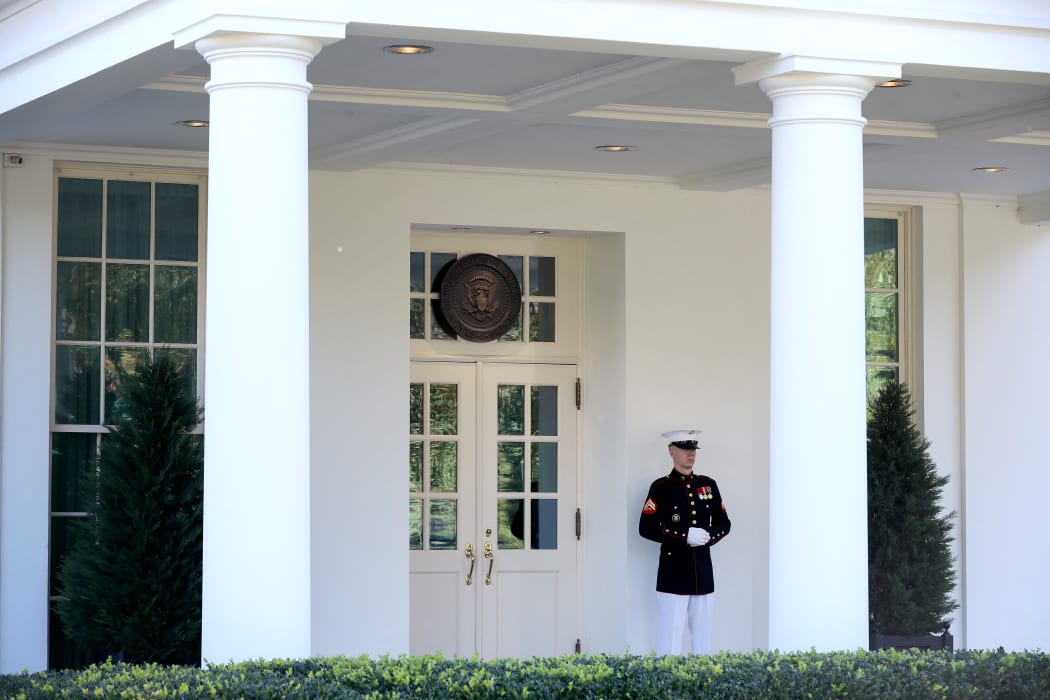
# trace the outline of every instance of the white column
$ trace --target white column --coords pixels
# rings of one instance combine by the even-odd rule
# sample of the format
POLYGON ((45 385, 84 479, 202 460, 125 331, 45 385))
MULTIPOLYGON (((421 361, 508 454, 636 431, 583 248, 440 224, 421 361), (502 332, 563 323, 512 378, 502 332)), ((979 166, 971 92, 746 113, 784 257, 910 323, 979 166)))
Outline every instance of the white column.
POLYGON ((756 79, 773 102, 772 141, 771 362, 769 647, 784 650, 827 650, 867 648, 866 422, 863 248, 863 212, 862 101, 874 85, 871 68, 892 76, 897 66, 862 64, 863 74, 806 70, 812 60, 779 59, 738 69, 738 83, 756 79))
POLYGON ((203 659, 213 663, 254 658, 303 657, 310 655, 310 512, 307 98, 312 86, 306 81, 306 67, 322 46, 313 38, 229 33, 199 40, 195 45, 211 66, 210 107, 206 330, 205 480, 204 499, 203 659))

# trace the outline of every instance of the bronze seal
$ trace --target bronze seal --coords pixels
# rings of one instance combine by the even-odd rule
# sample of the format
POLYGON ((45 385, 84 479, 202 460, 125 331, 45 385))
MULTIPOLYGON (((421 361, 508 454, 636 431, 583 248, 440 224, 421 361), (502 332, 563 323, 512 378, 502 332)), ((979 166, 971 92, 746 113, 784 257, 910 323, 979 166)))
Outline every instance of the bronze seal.
POLYGON ((485 342, 497 339, 512 327, 521 312, 521 288, 513 272, 506 263, 493 255, 477 253, 466 256, 455 261, 442 272, 439 301, 439 320, 447 330, 464 339, 475 342, 485 342))

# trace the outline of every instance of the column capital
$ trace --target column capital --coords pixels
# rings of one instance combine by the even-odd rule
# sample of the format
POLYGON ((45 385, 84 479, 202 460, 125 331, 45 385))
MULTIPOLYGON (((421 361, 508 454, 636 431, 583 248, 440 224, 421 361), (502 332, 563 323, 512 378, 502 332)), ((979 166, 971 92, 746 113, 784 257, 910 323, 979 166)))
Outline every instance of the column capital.
POLYGON ((901 77, 902 63, 867 60, 854 58, 819 56, 800 54, 783 54, 779 56, 759 59, 733 68, 736 85, 744 85, 764 81, 771 78, 792 75, 831 75, 856 76, 866 78, 872 82, 901 77))
POLYGON ((201 40, 232 35, 267 35, 309 38, 320 42, 322 46, 344 39, 346 35, 346 21, 337 19, 272 17, 246 14, 213 14, 173 34, 175 48, 192 48, 201 40))

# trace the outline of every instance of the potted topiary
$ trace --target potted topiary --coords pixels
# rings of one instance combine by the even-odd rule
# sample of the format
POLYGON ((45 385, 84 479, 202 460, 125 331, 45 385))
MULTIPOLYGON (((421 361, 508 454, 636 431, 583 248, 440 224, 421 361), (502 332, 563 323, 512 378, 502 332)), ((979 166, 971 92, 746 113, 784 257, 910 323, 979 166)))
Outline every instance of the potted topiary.
POLYGON ((889 381, 870 401, 867 438, 870 645, 872 649, 917 647, 953 649, 947 616, 958 607, 950 596, 956 580, 950 547, 953 512, 945 514, 941 508, 941 491, 950 478, 937 473, 936 466, 928 453, 929 443, 914 426, 910 393, 905 385, 889 381))
POLYGON ((70 638, 93 649, 96 659, 112 655, 123 661, 194 665, 200 664, 203 500, 203 449, 201 436, 191 434, 202 415, 180 357, 158 348, 153 359, 146 355, 118 387, 108 434, 103 435, 96 471, 88 475, 84 493, 95 494, 86 518, 77 522, 73 543, 58 572, 60 598, 56 609, 70 638))

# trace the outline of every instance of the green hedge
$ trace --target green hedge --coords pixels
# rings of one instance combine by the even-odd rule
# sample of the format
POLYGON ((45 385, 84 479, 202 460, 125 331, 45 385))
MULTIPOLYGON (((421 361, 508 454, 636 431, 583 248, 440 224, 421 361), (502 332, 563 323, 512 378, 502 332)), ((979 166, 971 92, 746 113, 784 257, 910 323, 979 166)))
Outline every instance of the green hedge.
POLYGON ((450 659, 434 656, 369 659, 338 657, 216 665, 205 669, 105 663, 82 670, 0 676, 0 697, 23 699, 60 697, 179 698, 324 698, 386 700, 402 698, 430 699, 475 698, 633 698, 649 700, 690 698, 783 700, 848 698, 1024 700, 1050 697, 1050 657, 1040 653, 1006 653, 1002 651, 923 652, 913 650, 822 654, 762 652, 675 657, 583 655, 523 660, 450 659))

